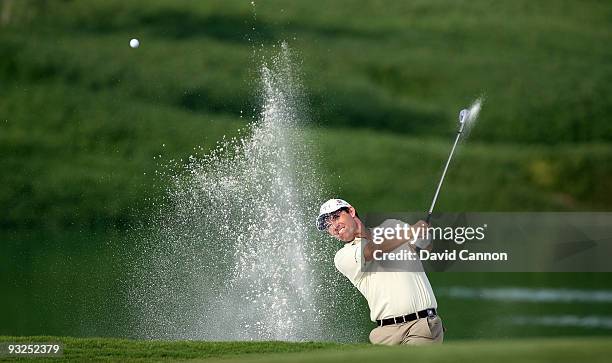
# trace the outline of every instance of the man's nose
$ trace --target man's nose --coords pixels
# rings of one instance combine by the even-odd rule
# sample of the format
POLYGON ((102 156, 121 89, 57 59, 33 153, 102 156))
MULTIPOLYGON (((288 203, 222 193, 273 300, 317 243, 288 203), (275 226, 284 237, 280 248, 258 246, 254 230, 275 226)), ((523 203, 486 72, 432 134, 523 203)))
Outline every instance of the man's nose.
POLYGON ((329 230, 330 234, 335 235, 337 234, 337 224, 335 223, 331 223, 333 224, 330 224, 329 230))
POLYGON ((334 225, 334 231, 337 235, 338 233, 340 228, 339 224, 335 224, 337 225, 334 225))

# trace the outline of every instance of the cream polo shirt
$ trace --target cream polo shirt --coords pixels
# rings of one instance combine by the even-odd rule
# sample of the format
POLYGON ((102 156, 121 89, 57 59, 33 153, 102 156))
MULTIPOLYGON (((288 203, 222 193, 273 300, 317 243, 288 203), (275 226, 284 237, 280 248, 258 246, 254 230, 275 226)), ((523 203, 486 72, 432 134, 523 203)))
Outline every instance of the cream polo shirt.
MULTIPOLYGON (((437 308, 437 303, 431 286, 420 261, 405 262, 417 264, 417 268, 412 267, 408 270, 417 272, 386 270, 372 261, 365 263, 362 253, 361 243, 366 243, 365 239, 358 238, 347 244, 336 253, 334 260, 335 266, 363 295, 367 300, 370 310, 370 319, 374 321, 387 318, 405 315, 430 308, 437 308)), ((383 222, 379 227, 393 227, 407 223, 391 219, 383 222)), ((404 249, 412 249, 412 244, 406 243, 397 248, 394 252, 404 249)))

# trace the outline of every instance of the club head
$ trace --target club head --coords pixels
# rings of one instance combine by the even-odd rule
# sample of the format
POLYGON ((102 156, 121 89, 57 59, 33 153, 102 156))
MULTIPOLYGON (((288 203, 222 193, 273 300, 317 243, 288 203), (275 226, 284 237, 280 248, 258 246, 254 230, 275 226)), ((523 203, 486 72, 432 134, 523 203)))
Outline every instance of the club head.
POLYGON ((462 124, 463 124, 468 120, 469 116, 470 113, 468 109, 464 109, 460 111, 459 118, 459 123, 462 124))

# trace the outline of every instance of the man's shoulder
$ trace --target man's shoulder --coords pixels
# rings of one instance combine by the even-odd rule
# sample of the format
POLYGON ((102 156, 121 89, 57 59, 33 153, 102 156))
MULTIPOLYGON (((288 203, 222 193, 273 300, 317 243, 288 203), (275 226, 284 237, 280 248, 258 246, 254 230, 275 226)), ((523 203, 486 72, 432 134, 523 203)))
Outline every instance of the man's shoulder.
POLYGON ((334 257, 334 261, 336 265, 337 265, 340 260, 350 257, 350 258, 354 260, 355 250, 361 247, 353 242, 349 242, 344 244, 336 253, 334 257))
POLYGON ((394 228, 397 226, 398 226, 402 227, 406 225, 409 226, 409 224, 398 219, 387 219, 383 221, 378 227, 385 228, 394 228))
POLYGON ((353 242, 349 242, 347 243, 346 243, 337 251, 335 255, 336 257, 341 256, 346 253, 352 251, 354 248, 359 247, 353 242))
POLYGON ((354 284, 361 278, 362 274, 360 271, 361 267, 361 260, 360 256, 361 252, 361 247, 360 243, 351 242, 346 244, 335 253, 334 262, 336 269, 349 279, 354 284))

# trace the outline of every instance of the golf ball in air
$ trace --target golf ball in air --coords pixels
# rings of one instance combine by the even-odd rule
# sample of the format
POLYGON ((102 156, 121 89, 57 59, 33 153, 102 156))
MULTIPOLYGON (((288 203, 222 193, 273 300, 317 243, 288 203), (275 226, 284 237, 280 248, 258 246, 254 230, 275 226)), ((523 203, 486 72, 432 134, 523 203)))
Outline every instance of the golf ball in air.
POLYGON ((131 49, 132 48, 138 48, 139 46, 139 40, 137 39, 131 39, 129 44, 130 44, 131 49))

